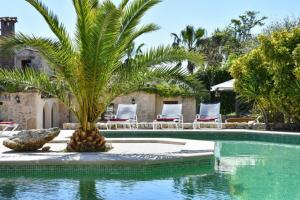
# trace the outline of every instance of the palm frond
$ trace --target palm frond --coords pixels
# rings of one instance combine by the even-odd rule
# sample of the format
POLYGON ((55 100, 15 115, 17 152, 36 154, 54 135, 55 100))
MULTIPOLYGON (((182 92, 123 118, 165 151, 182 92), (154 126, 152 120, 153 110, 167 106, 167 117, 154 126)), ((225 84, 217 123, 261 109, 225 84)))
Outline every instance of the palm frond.
POLYGON ((94 10, 89 0, 73 0, 73 4, 77 15, 77 22, 76 27, 77 25, 76 33, 76 37, 77 47, 82 55, 83 58, 87 58, 88 59, 90 43, 89 39, 91 39, 91 31, 94 24, 94 19, 95 15, 94 10))
POLYGON ((92 74, 98 74, 102 71, 105 71, 105 67, 109 66, 109 60, 116 60, 120 55, 117 50, 115 46, 115 42, 117 39, 121 25, 120 20, 121 14, 119 10, 115 6, 113 3, 107 1, 103 3, 102 7, 97 12, 95 24, 92 30, 91 46, 91 50, 89 62, 87 67, 97 70, 97 71, 87 69, 86 71, 92 71, 92 74), (112 54, 113 51, 116 54, 112 54))
POLYGON ((152 24, 145 25, 141 27, 137 30, 132 33, 128 41, 127 42, 127 43, 131 43, 135 40, 142 35, 144 35, 144 34, 153 32, 159 30, 160 28, 159 26, 153 23, 150 23, 152 24))
POLYGON ((121 26, 121 15, 120 11, 116 8, 114 4, 108 1, 102 3, 101 9, 98 10, 96 14, 95 23, 94 27, 92 29, 92 35, 90 47, 91 49, 89 53, 90 57, 83 66, 83 68, 87 92, 86 96, 94 102, 99 102, 99 97, 103 91, 103 87, 105 87, 112 70, 118 66, 118 62, 121 56, 122 57, 124 52, 119 50, 119 47, 115 45, 115 43, 118 37, 121 26))
POLYGON ((187 72, 180 67, 171 67, 173 66, 165 67, 161 66, 159 67, 140 70, 138 74, 130 77, 130 72, 124 79, 124 72, 122 77, 118 77, 118 85, 112 85, 109 93, 115 97, 137 91, 144 91, 152 93, 157 93, 157 87, 162 83, 171 89, 173 88, 175 93, 170 92, 170 94, 176 95, 187 96, 194 96, 198 97, 208 95, 207 91, 202 83, 197 80, 194 76, 189 76, 187 72), (150 83, 154 83, 154 88, 146 86, 150 83), (175 91, 176 88, 180 90, 180 94, 175 91))
POLYGON ((39 51, 40 54, 45 58, 50 61, 51 65, 55 71, 64 75, 65 79, 70 79, 74 73, 72 65, 67 65, 67 63, 70 63, 72 54, 67 50, 63 48, 60 42, 53 39, 38 37, 32 36, 28 36, 20 33, 15 35, 15 37, 5 37, 0 40, 0 47, 2 50, 17 49, 29 47, 33 48, 39 51))
POLYGON ((91 6, 94 10, 95 9, 99 8, 99 2, 100 4, 99 0, 91 0, 91 6))
POLYGON ((154 67, 157 65, 172 63, 178 62, 186 59, 192 62, 197 65, 201 65, 203 62, 203 57, 201 54, 194 52, 188 52, 182 49, 175 49, 170 46, 164 47, 160 47, 151 49, 142 54, 137 58, 133 61, 132 66, 142 67, 140 66, 149 67, 154 67))
POLYGON ((122 20, 122 27, 119 39, 119 41, 121 41, 133 32, 136 27, 140 22, 141 19, 148 10, 160 2, 160 0, 136 0, 132 3, 130 4, 125 7, 123 11, 124 12, 124 16, 122 20))
POLYGON ((161 82, 164 82, 172 86, 172 85, 185 90, 186 92, 185 94, 187 95, 199 97, 200 96, 205 96, 209 93, 208 92, 205 88, 205 86, 193 75, 189 75, 189 73, 182 69, 181 66, 175 65, 177 66, 165 69, 157 68, 152 71, 153 72, 147 73, 154 79, 161 80, 161 82))
POLYGON ((130 0, 122 0, 122 1, 119 6, 119 8, 123 10, 127 5, 129 1, 130 0))
POLYGON ((201 28, 198 28, 195 32, 195 38, 197 39, 202 38, 205 34, 205 29, 201 28))
POLYGON ((30 89, 36 89, 43 93, 47 94, 51 96, 59 98, 62 102, 67 103, 67 94, 68 89, 66 85, 60 80, 51 80, 48 75, 31 69, 21 70, 14 70, 0 69, 0 81, 6 84, 13 85, 17 85, 22 87, 27 90, 30 89))
POLYGON ((256 80, 252 80, 254 79, 252 78, 256 76, 247 75, 243 75, 243 81, 236 81, 235 84, 236 87, 241 89, 238 95, 238 98, 243 102, 255 102, 259 101, 260 95, 258 91, 260 91, 260 87, 259 85, 260 81, 256 80))
POLYGON ((176 39, 177 39, 181 38, 175 33, 171 33, 171 37, 172 36, 176 39))
POLYGON ((34 7, 43 17, 49 26, 52 31, 57 37, 62 44, 62 46, 69 50, 72 49, 72 44, 69 36, 63 24, 60 23, 56 15, 48 9, 46 5, 44 5, 41 1, 37 0, 25 0, 34 7))
POLYGON ((145 43, 140 44, 136 49, 135 52, 137 56, 141 54, 143 52, 142 49, 145 45, 145 43))

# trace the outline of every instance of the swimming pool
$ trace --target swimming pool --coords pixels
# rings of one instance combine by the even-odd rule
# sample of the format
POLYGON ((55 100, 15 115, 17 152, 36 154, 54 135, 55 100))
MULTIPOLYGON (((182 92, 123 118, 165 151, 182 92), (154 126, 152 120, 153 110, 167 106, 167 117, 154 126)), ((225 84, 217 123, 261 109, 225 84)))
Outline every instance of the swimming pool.
POLYGON ((136 176, 114 176, 94 177, 93 174, 79 176, 75 174, 66 176, 57 174, 51 175, 39 174, 18 176, 0 173, 0 199, 20 199, 24 200, 39 199, 82 199, 86 200, 107 199, 129 199, 131 200, 138 199, 150 200, 165 199, 253 199, 257 200, 264 199, 300 199, 300 146, 296 145, 280 144, 258 142, 236 141, 222 141, 217 143, 216 154, 219 160, 219 165, 215 164, 215 169, 206 173, 187 175, 180 173, 176 176, 172 177, 154 174, 150 175, 137 174, 136 176))

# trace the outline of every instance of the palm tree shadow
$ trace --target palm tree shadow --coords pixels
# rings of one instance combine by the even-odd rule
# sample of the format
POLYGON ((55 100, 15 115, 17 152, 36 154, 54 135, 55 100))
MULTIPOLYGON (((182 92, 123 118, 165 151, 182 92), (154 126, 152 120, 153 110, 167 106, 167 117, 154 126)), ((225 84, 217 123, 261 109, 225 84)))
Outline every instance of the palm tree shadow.
POLYGON ((96 185, 96 181, 92 180, 80 180, 79 187, 79 194, 80 200, 105 200, 105 198, 101 196, 97 190, 96 185))

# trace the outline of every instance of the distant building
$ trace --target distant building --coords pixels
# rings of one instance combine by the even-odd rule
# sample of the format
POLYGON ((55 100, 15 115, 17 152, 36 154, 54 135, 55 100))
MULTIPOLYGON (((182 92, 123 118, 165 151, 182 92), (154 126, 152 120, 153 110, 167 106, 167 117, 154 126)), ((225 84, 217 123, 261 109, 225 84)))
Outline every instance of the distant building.
MULTIPOLYGON (((17 18, 15 17, 0 17, 0 37, 4 37, 12 35, 16 34, 15 33, 15 23, 17 22, 17 18)), ((0 65, 1 67, 10 68, 15 65, 14 55, 5 54, 2 52, 0 52, 0 65)))
POLYGON ((42 57, 37 50, 33 49, 28 47, 29 48, 24 48, 15 52, 14 59, 14 64, 15 68, 23 69, 30 68, 41 71, 50 75, 52 74, 52 71, 49 66, 47 62, 42 57))
MULTIPOLYGON (((39 54, 37 50, 28 47, 20 50, 15 50, 13 54, 8 54, 4 52, 0 52, 0 67, 5 68, 19 68, 21 69, 32 68, 51 74, 51 71, 48 65, 45 61, 39 54)), ((15 34, 15 25, 17 22, 17 17, 0 17, 0 37, 5 37, 10 36, 15 34)))

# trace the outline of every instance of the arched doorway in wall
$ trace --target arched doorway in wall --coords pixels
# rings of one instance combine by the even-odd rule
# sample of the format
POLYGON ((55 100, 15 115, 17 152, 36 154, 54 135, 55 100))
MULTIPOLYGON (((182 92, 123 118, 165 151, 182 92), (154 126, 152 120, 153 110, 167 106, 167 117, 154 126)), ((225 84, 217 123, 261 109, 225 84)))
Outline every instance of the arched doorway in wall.
POLYGON ((51 127, 59 127, 59 111, 57 103, 53 103, 52 105, 51 114, 51 127))
POLYGON ((46 119, 45 112, 45 105, 43 108, 43 129, 47 128, 46 127, 46 122, 44 121, 46 121, 45 117, 46 119))
POLYGON ((26 122, 26 129, 36 129, 37 127, 36 118, 29 118, 26 122))
POLYGON ((51 119, 51 113, 50 108, 48 104, 49 103, 45 103, 43 109, 43 128, 46 129, 50 128, 51 126, 51 122, 52 124, 51 119))

